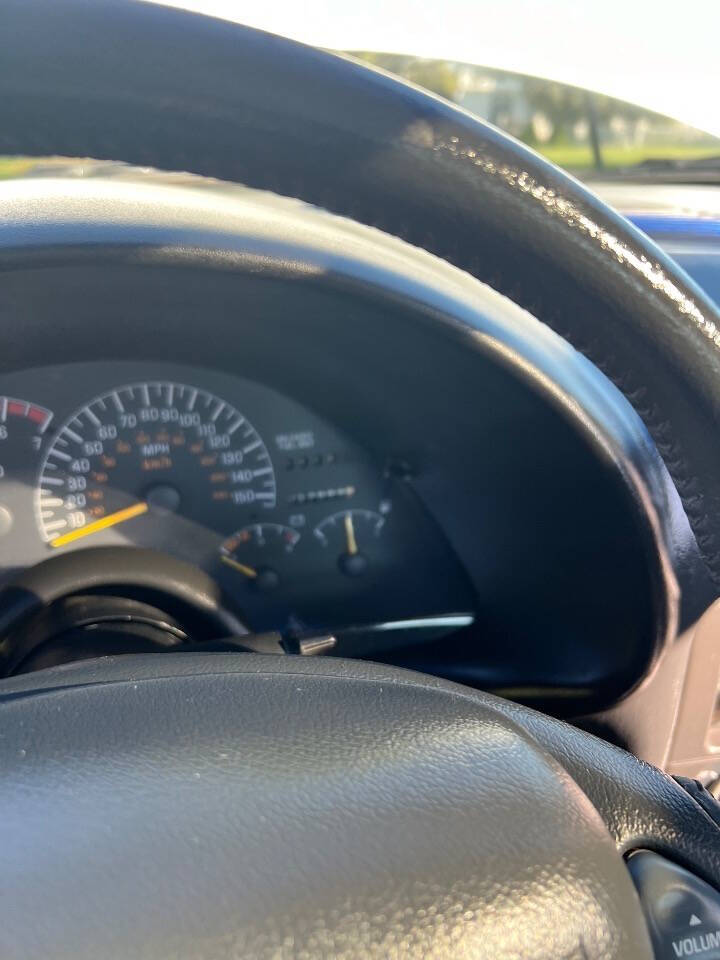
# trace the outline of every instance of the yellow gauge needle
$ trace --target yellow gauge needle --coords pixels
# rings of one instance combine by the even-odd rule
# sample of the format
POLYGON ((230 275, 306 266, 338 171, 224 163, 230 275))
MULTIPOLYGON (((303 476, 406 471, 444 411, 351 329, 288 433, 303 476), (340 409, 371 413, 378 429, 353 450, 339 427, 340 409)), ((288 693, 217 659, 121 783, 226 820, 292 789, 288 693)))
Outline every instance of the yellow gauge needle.
POLYGON ((147 512, 148 504, 144 502, 139 502, 131 506, 117 511, 70 532, 61 535, 50 541, 50 546, 57 548, 77 540, 117 525, 147 512))
POLYGON ((358 553, 358 548, 354 528, 352 516, 351 512, 347 512, 344 517, 344 524, 346 536, 347 548, 348 555, 354 555, 358 553))
POLYGON ((221 554, 221 561, 232 568, 237 570, 247 577, 252 579, 257 577, 257 571, 251 567, 244 564, 225 554, 221 554))

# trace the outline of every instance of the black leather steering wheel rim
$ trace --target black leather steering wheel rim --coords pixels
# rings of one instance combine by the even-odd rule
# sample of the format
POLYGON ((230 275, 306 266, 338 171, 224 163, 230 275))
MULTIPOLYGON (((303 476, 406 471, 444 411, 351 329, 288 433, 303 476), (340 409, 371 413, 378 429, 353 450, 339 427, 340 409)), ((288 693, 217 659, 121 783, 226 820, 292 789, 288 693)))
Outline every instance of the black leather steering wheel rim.
POLYGON ((300 198, 384 230, 451 261, 524 306, 593 360, 623 391, 647 425, 679 491, 702 554, 715 581, 720 586, 720 445, 707 441, 716 435, 720 416, 720 313, 698 288, 652 242, 569 177, 516 142, 453 106, 354 62, 226 22, 135 2, 70 0, 7 0, 0 11, 0 151, 13 154, 91 156, 192 172, 240 182, 300 198))

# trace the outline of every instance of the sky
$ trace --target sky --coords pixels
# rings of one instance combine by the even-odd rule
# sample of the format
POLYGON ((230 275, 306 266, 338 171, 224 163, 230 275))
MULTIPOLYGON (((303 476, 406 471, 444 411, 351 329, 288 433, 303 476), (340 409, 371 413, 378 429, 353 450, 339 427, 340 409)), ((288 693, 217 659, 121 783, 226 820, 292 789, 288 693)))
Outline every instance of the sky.
POLYGON ((240 22, 322 47, 340 50, 356 49, 400 53, 454 60, 526 73, 588 88, 639 104, 720 136, 720 0, 352 0, 263 0, 157 0, 240 22))

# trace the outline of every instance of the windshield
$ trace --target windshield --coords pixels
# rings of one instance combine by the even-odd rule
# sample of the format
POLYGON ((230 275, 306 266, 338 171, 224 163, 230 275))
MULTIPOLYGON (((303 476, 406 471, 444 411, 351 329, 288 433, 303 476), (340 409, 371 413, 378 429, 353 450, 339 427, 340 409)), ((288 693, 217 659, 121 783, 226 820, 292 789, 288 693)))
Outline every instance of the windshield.
POLYGON ((558 82, 516 73, 444 60, 362 51, 350 51, 354 56, 401 76, 454 102, 525 142, 557 164, 580 176, 638 177, 689 182, 720 182, 720 139, 673 119, 621 100, 558 82))
POLYGON ((252 0, 160 0, 168 4, 226 18, 324 48, 351 53, 446 97, 518 138, 580 177, 639 178, 671 182, 720 183, 720 58, 717 54, 717 38, 720 34, 720 2, 716 0, 683 0, 682 4, 644 0, 515 0, 511 5, 494 0, 370 0, 354 5, 340 0, 278 0, 268 5, 252 0))
MULTIPOLYGON (((496 0, 434 0, 421 5, 414 0, 365 0, 362 5, 333 0, 278 0, 262 5, 255 0, 154 0, 165 4, 221 17, 355 57, 411 81, 455 103, 519 139, 583 180, 720 185, 720 61, 716 48, 720 27, 720 0, 683 0, 681 17, 678 4, 657 4, 656 0, 515 0, 511 7, 496 0)), ((0 159, 0 179, 35 173, 38 163, 16 157, 0 159)))

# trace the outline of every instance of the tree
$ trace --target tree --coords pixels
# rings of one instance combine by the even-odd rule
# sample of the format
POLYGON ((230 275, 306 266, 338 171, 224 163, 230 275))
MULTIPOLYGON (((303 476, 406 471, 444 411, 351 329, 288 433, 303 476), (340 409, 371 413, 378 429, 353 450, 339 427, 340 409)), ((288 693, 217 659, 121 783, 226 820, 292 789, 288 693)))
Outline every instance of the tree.
POLYGON ((460 86, 457 72, 453 65, 445 61, 432 59, 422 59, 409 56, 361 51, 357 51, 352 54, 360 59, 391 72, 449 100, 455 100, 460 86))

